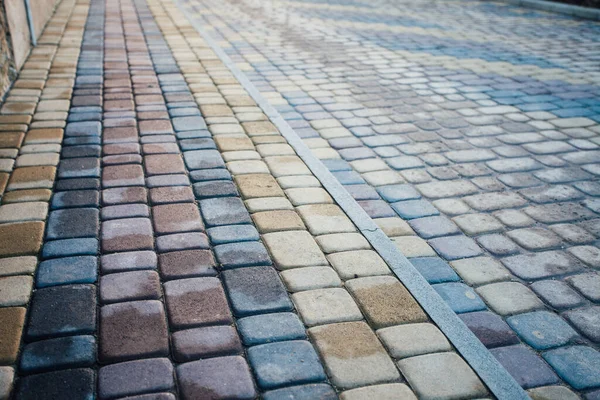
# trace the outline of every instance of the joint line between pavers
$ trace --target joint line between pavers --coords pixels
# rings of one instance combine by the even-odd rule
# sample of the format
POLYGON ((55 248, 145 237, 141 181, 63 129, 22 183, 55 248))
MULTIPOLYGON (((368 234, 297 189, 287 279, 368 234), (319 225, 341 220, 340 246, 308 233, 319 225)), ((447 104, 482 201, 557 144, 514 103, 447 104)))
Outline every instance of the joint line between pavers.
MULTIPOLYGON (((529 396, 487 349, 465 325, 386 235, 380 229, 336 179, 320 160, 316 158, 302 140, 280 114, 265 99, 247 77, 203 28, 194 19, 188 18, 192 25, 255 101, 317 178, 379 254, 388 264, 394 273, 407 288, 414 297, 498 399, 529 399, 529 396)), ((179 9, 187 15, 186 11, 180 0, 173 0, 179 9)))

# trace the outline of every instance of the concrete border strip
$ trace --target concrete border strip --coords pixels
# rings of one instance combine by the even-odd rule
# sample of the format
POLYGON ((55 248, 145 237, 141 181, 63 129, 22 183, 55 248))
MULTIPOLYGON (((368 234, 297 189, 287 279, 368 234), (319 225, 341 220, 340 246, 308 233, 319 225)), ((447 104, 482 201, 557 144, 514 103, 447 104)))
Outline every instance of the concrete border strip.
MULTIPOLYGON (((414 297, 497 398, 514 400, 521 399, 529 399, 528 395, 488 350, 451 309, 417 270, 367 214, 320 160, 313 155, 311 151, 275 108, 264 98, 248 78, 235 64, 211 36, 195 21, 189 18, 192 25, 269 118, 324 187, 372 245, 414 297)), ((180 0, 173 1, 186 16, 186 11, 180 0)))
POLYGON ((600 9, 596 9, 551 1, 541 0, 497 0, 499 1, 513 5, 548 12, 567 15, 596 21, 600 21, 600 9))

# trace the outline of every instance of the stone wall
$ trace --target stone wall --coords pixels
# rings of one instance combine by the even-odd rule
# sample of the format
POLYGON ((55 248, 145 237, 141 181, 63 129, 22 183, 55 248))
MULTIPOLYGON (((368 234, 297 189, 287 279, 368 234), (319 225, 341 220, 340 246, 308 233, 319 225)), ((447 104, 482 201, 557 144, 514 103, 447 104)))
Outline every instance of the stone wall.
POLYGON ((8 25, 6 19, 4 7, 4 2, 2 2, 2 6, 0 8, 0 100, 4 95, 4 94, 10 85, 10 82, 16 77, 16 70, 10 46, 10 36, 8 30, 8 25))

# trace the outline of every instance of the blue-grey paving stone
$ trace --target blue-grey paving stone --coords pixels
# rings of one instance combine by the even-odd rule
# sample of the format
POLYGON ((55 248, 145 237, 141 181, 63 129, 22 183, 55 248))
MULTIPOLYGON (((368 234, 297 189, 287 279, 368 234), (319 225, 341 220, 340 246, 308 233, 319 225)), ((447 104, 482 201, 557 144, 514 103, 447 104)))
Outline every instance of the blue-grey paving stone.
POLYGON ((241 242, 239 243, 230 243, 218 245, 214 248, 216 259, 223 269, 237 268, 241 267, 256 266, 271 265, 271 261, 268 253, 262 242, 241 242))
POLYGON ((591 340, 596 343, 600 342, 600 306, 593 306, 591 307, 584 307, 568 311, 563 314, 575 328, 591 340))
POLYGON ((457 313, 464 313, 485 310, 486 306, 479 296, 473 291, 473 289, 462 283, 452 282, 450 283, 446 283, 436 284, 432 286, 453 311, 457 313))
POLYGON ((79 190, 92 189, 96 189, 96 190, 100 188, 100 180, 96 178, 77 178, 73 179, 59 179, 56 184, 55 189, 57 191, 79 190))
POLYGON ((380 197, 374 188, 367 184, 354 184, 350 185, 344 185, 344 187, 347 191, 354 199, 358 201, 365 200, 375 200, 380 199, 380 197))
POLYGON ((273 312, 292 311, 292 305, 287 292, 282 283, 277 273, 272 267, 266 266, 243 268, 224 271, 222 275, 232 306, 235 315, 240 317, 255 314, 273 312))
POLYGON ((396 215, 393 209, 389 205, 389 204, 382 200, 366 200, 362 201, 358 201, 358 203, 368 215, 372 218, 376 218, 395 217, 396 215))
POLYGON ((399 201, 419 199, 421 196, 411 185, 401 184, 391 185, 381 186, 376 189, 382 198, 390 203, 399 201))
POLYGON ((220 197, 237 196, 238 194, 236 187, 232 181, 226 180, 216 180, 214 181, 208 181, 200 182, 193 184, 193 189, 196 199, 202 199, 220 197))
POLYGON ((439 255, 448 260, 453 260, 463 258, 473 257, 482 254, 482 251, 476 243, 471 239, 465 236, 460 235, 458 236, 452 236, 437 238, 429 240, 429 243, 439 255))
POLYGON ((99 229, 99 221, 98 223, 99 214, 98 209, 92 208, 82 208, 80 209, 67 209, 52 211, 49 216, 46 234, 46 239, 62 239, 73 238, 96 237, 99 229))
POLYGON ((97 258, 93 256, 80 256, 76 257, 69 257, 47 260, 40 263, 37 272, 36 284, 37 288, 41 288, 49 286, 82 283, 94 283, 97 278, 97 258))
POLYGON ((197 109, 199 108, 191 107, 184 107, 182 108, 177 108, 169 110, 169 115, 172 117, 195 116, 200 116, 200 110, 197 109))
POLYGON ((515 244, 512 240, 501 234, 490 234, 477 237, 477 242, 492 254, 498 256, 505 256, 512 255, 517 253, 521 250, 519 246, 515 244))
POLYGON ((290 340, 305 339, 306 335, 304 326, 296 314, 292 313, 273 313, 246 317, 238 320, 237 323, 238 330, 242 338, 243 343, 248 346, 267 343, 290 340))
POLYGON ((203 169, 220 168, 224 168, 225 166, 224 162, 218 150, 196 150, 194 151, 188 151, 184 152, 184 159, 187 166, 190 170, 203 169))
POLYGON ((20 378, 15 398, 21 400, 59 399, 64 400, 87 400, 94 399, 95 395, 95 374, 93 370, 88 368, 73 369, 36 374, 20 378))
POLYGON ((102 113, 98 112, 83 112, 79 113, 73 113, 69 114, 67 121, 68 122, 94 121, 101 121, 102 119, 102 113))
POLYGON ((159 175, 146 178, 146 185, 150 188, 156 187, 171 186, 190 186, 189 178, 185 175, 181 174, 175 175, 159 175))
POLYGON ((507 322, 518 335, 528 344, 536 350, 543 350, 564 345, 579 337, 573 328, 557 315, 553 313, 545 311, 534 312, 518 315, 507 318, 507 322))
MULTIPOLYGON (((172 119, 172 123, 175 131, 186 131, 202 129, 207 129, 206 123, 202 117, 198 116, 188 116, 186 117, 177 117, 172 119)), ((173 107, 169 104, 169 108, 173 107)))
POLYGON ((594 390, 585 394, 585 400, 600 400, 600 389, 598 390, 594 390))
POLYGON ((165 358, 154 358, 150 359, 131 361, 108 365, 100 368, 98 375, 98 394, 101 399, 113 398, 162 391, 170 391, 174 386, 174 373, 172 364, 170 360, 165 358))
POLYGON ((292 384, 312 383, 324 381, 326 378, 323 368, 317 355, 309 341, 285 341, 283 342, 271 343, 250 347, 247 351, 249 361, 254 371, 259 387, 266 389, 271 389, 292 384))
POLYGON ((84 145, 95 144, 99 144, 102 142, 101 141, 100 137, 91 137, 87 136, 89 137, 66 137, 63 141, 63 146, 84 145))
POLYGON ((365 184, 364 179, 360 175, 360 174, 355 171, 350 171, 343 170, 339 171, 331 172, 337 180, 343 185, 365 184))
POLYGON ((416 258, 411 258, 410 261, 413 265, 430 284, 458 281, 461 279, 448 264, 448 263, 438 257, 418 257, 416 258))
POLYGON ((60 179, 69 178, 96 178, 100 176, 100 161, 98 158, 88 157, 83 158, 70 158, 61 160, 58 170, 58 176, 60 179))
POLYGON ((404 219, 412 219, 425 217, 430 216, 439 215, 439 211, 429 202, 425 200, 409 200, 393 203, 391 205, 398 215, 404 219))
POLYGON ((199 182, 217 180, 230 180, 232 179, 231 175, 227 169, 204 169, 192 171, 190 173, 190 177, 193 182, 199 182))
POLYGON ((163 393, 157 393, 145 394, 133 396, 129 396, 123 399, 126 400, 176 400, 176 398, 174 394, 165 392, 163 393))
POLYGON ((50 339, 34 342, 26 345, 22 351, 20 365, 20 370, 26 373, 42 372, 52 369, 61 369, 92 366, 96 360, 96 345, 94 336, 69 336, 60 338, 50 339))
POLYGON ((411 156, 400 156, 398 157, 394 157, 385 159, 386 163, 391 167, 396 170, 403 170, 407 169, 418 168, 424 166, 423 162, 417 157, 411 156))
POLYGON ((339 398, 333 388, 327 384, 308 384, 306 385, 302 385, 268 391, 262 394, 262 400, 278 400, 282 399, 299 400, 311 400, 315 399, 324 400, 335 400, 339 398))
POLYGON ((191 139, 181 140, 179 143, 183 151, 195 150, 216 149, 216 144, 212 138, 197 138, 191 139))
POLYGON ((64 147, 61 152, 61 158, 69 158, 92 157, 101 157, 101 146, 95 145, 81 145, 79 146, 72 146, 64 147))
POLYGON ((75 334, 83 334, 94 333, 96 328, 96 288, 92 285, 70 285, 45 288, 35 291, 32 298, 27 336, 28 339, 38 339, 75 334))
POLYGON ((208 229, 207 232, 212 244, 216 245, 220 244, 240 242, 257 241, 260 239, 259 234, 255 227, 251 225, 229 225, 227 226, 221 226, 208 229))
POLYGON ((350 171, 353 169, 352 168, 349 163, 343 160, 339 159, 324 159, 326 160, 322 160, 323 164, 332 172, 341 171, 350 171))
POLYGON ((52 197, 51 209, 55 209, 75 207, 99 207, 99 192, 96 190, 72 190, 74 191, 55 192, 53 198, 52 197))
POLYGON ((427 239, 435 237, 451 235, 459 232, 458 227, 451 221, 447 218, 442 216, 432 216, 428 217, 415 219, 409 221, 410 226, 417 232, 417 234, 423 238, 427 239))
POLYGON ((199 201, 199 204, 201 212, 207 227, 212 227, 216 226, 240 224, 248 224, 252 222, 250 216, 243 203, 242 200, 236 197, 229 197, 225 198, 221 198, 207 199, 199 201))
POLYGON ((496 314, 486 311, 476 312, 462 314, 458 316, 486 347, 491 348, 511 345, 519 343, 519 339, 512 329, 508 326, 501 317, 496 314))
POLYGON ((76 113, 102 113, 102 107, 98 106, 88 106, 82 107, 84 106, 80 107, 71 107, 70 111, 69 111, 71 114, 76 113))
POLYGON ((338 151, 340 155, 344 160, 351 161, 362 159, 371 158, 375 157, 375 153, 371 149, 367 147, 356 147, 352 148, 346 148, 338 151))
POLYGON ((156 238, 156 246, 159 252, 163 252, 194 249, 208 249, 209 247, 208 237, 204 233, 196 232, 187 232, 185 233, 181 233, 165 235, 156 238))
POLYGON ((490 351, 515 380, 525 389, 559 383, 560 381, 554 372, 544 361, 539 355, 524 345, 512 345, 514 346, 500 347, 490 350, 490 351))
POLYGON ((93 238, 83 238, 81 239, 68 239, 49 241, 45 242, 42 252, 43 258, 49 258, 83 255, 96 255, 98 251, 99 243, 97 239, 93 238))
POLYGON ((210 138, 212 137, 211 133, 207 130, 189 130, 191 131, 186 131, 176 132, 175 136, 176 134, 177 139, 182 140, 186 139, 205 138, 210 138))
POLYGON ((88 136, 100 136, 102 126, 100 122, 96 121, 85 121, 83 122, 76 122, 68 123, 65 130, 65 137, 88 136))
POLYGON ((563 281, 553 280, 544 280, 542 281, 534 282, 531 287, 541 299, 552 307, 561 310, 575 307, 585 303, 585 299, 563 281))

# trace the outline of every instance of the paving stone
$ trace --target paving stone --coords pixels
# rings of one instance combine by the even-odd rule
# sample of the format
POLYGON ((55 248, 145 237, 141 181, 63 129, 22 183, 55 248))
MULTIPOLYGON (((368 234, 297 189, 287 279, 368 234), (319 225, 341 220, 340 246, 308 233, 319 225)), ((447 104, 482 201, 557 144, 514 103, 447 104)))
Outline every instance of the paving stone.
POLYGON ((194 232, 189 232, 187 233, 182 233, 159 236, 156 240, 157 250, 162 253, 163 252, 196 249, 209 249, 209 243, 208 238, 204 233, 194 232))
POLYGON ((0 367, 0 398, 4 399, 8 399, 11 393, 13 388, 14 372, 13 368, 4 366, 6 367, 0 367))
POLYGON ((436 238, 429 240, 429 243, 435 250, 439 254, 444 258, 448 260, 454 260, 462 258, 473 257, 482 254, 481 250, 473 240, 465 236, 449 236, 447 237, 436 238))
POLYGON ((44 222, 23 222, 25 223, 3 224, 0 225, 0 257, 37 254, 41 246, 44 232, 44 222))
POLYGON ((340 287, 342 283, 339 277, 333 269, 329 267, 305 267, 303 268, 297 268, 281 272, 281 276, 286 285, 287 289, 292 292, 296 292, 315 289, 334 287, 340 287))
POLYGON ((455 313, 462 313, 482 310, 486 309, 485 305, 479 297, 471 288, 464 284, 455 282, 448 283, 437 284, 432 286, 436 291, 455 313))
POLYGON ((26 309, 21 307, 4 307, 0 309, 0 323, 0 340, 3 344, 0 350, 0 361, 4 364, 12 364, 16 362, 25 321, 26 309))
POLYGON ((152 358, 152 359, 129 361, 105 366, 100 368, 98 375, 98 391, 99 397, 103 399, 119 397, 159 391, 167 391, 173 389, 174 385, 173 372, 173 367, 170 361, 165 358, 152 358))
POLYGON ((294 303, 305 324, 311 326, 336 322, 353 321, 362 319, 362 315, 352 298, 345 289, 338 288, 318 289, 300 292, 292 295, 294 303))
POLYGON ((475 258, 470 258, 452 261, 450 264, 467 284, 474 286, 501 281, 509 280, 513 277, 508 270, 504 268, 501 264, 492 258, 486 257, 473 257, 475 258))
POLYGON ((276 178, 284 176, 307 175, 311 175, 310 171, 299 157, 295 156, 276 156, 266 158, 265 161, 270 170, 272 175, 276 178))
POLYGON ((0 306, 4 307, 13 306, 25 305, 28 303, 31 292, 33 281, 30 276, 9 276, 0 278, 0 306))
POLYGON ((83 239, 68 239, 51 241, 45 243, 42 252, 43 258, 50 258, 83 255, 97 255, 99 247, 98 240, 94 238, 85 238, 83 239))
POLYGON ((476 289, 477 293, 482 297, 492 310, 503 316, 531 311, 537 309, 543 308, 543 304, 531 290, 522 284, 517 282, 500 282, 482 286, 476 289))
POLYGON ((102 225, 102 249, 107 252, 124 251, 152 249, 154 244, 152 227, 149 219, 145 218, 130 218, 124 219, 105 221, 102 225))
POLYGON ((352 232, 356 230, 353 224, 337 205, 329 204, 319 204, 317 205, 309 205, 298 207, 296 209, 307 226, 310 232, 314 235, 348 232, 352 232))
POLYGON ((106 166, 104 167, 102 173, 102 185, 107 188, 123 186, 143 186, 145 182, 142 168, 140 165, 128 164, 130 165, 106 166))
POLYGON ((154 204, 178 203, 183 202, 194 202, 194 196, 191 188, 183 186, 170 186, 168 187, 162 187, 152 188, 149 193, 150 201, 154 204))
POLYGON ((199 116, 190 116, 186 117, 181 117, 173 118, 172 122, 174 129, 178 132, 183 131, 187 131, 199 129, 207 129, 206 123, 205 123, 203 118, 199 116))
POLYGON ((95 390, 95 374, 93 370, 88 368, 78 368, 32 375, 21 378, 16 393, 16 398, 27 400, 31 400, 43 398, 78 399, 84 399, 93 397, 95 390))
POLYGON ((598 247, 590 246, 579 246, 575 247, 568 248, 569 253, 573 255, 578 259, 590 266, 594 268, 600 268, 600 250, 598 247))
POLYGON ((432 204, 425 200, 409 200, 394 203, 390 205, 402 219, 408 220, 417 218, 421 218, 429 216, 439 215, 439 212, 432 204))
POLYGON ((26 373, 40 372, 55 369, 63 369, 77 367, 90 367, 95 363, 96 357, 96 349, 95 338, 92 336, 68 336, 68 337, 49 339, 35 342, 25 346, 22 353, 20 363, 20 369, 26 373))
POLYGON ((93 208, 83 208, 81 209, 69 209, 52 211, 49 216, 46 237, 49 239, 62 239, 88 237, 96 237, 99 229, 99 213, 97 209, 93 208))
POLYGON ((44 221, 46 218, 48 207, 47 203, 43 202, 26 202, 28 203, 5 204, 0 207, 0 221, 4 223, 39 220, 44 221))
POLYGON ((459 216, 452 219, 466 234, 471 236, 484 233, 495 232, 502 230, 503 226, 497 219, 490 215, 486 214, 467 214, 459 216))
POLYGON ((573 400, 577 400, 579 397, 573 392, 569 389, 563 386, 547 386, 543 387, 535 388, 528 390, 529 396, 534 400, 551 400, 556 399, 573 400))
POLYGON ((277 182, 272 176, 265 174, 248 174, 246 175, 236 176, 235 181, 238 186, 243 198, 247 199, 265 197, 273 197, 284 196, 284 194, 277 182))
POLYGON ((205 169, 216 168, 225 168, 225 164, 219 152, 215 150, 196 150, 194 151, 188 151, 184 152, 184 160, 189 170, 205 169))
POLYGON ((515 330, 524 341, 537 350, 541 350, 564 345, 578 337, 577 333, 563 320, 555 314, 549 312, 541 311, 539 312, 527 313, 511 317, 507 319, 508 324, 515 330))
POLYGON ((48 260, 41 262, 38 268, 36 280, 36 287, 41 288, 51 286, 67 284, 88 283, 90 284, 95 283, 97 276, 97 258, 89 256, 81 256, 77 257, 70 257, 48 260))
POLYGON ((596 306, 585 308, 581 308, 565 312, 563 315, 577 329, 594 342, 600 342, 600 332, 598 329, 598 323, 600 320, 600 307, 596 306))
POLYGON ((409 324, 389 327, 377 330, 377 334, 389 351, 391 356, 395 358, 403 358, 436 352, 451 351, 451 345, 442 333, 434 325, 427 323, 413 323, 409 324))
POLYGON ((366 250, 370 249, 370 246, 366 239, 360 234, 356 233, 337 233, 339 234, 321 235, 315 239, 325 254, 343 252, 353 250, 366 250))
POLYGON ((559 223, 577 221, 588 218, 592 218, 596 215, 586 208, 578 204, 566 202, 554 204, 528 206, 523 210, 527 215, 539 222, 544 223, 559 223))
POLYGON ((244 242, 242 243, 232 243, 219 245, 214 248, 216 258, 223 269, 264 265, 271 265, 271 260, 264 246, 259 242, 244 242))
POLYGON ((254 213, 252 217, 259 231, 264 233, 287 230, 301 230, 306 229, 302 221, 296 212, 289 210, 276 210, 272 211, 269 211, 254 213))
POLYGON ((304 326, 296 314, 290 313, 275 313, 273 314, 258 315, 243 318, 238 321, 238 329, 245 345, 249 346, 273 342, 305 339, 306 335, 304 326))
POLYGON ((557 251, 550 251, 546 252, 518 255, 502 259, 504 265, 519 277, 526 280, 530 280, 544 278, 576 272, 582 269, 581 264, 563 252, 557 251))
POLYGON ((196 204, 186 203, 184 204, 167 204, 152 207, 152 212, 155 231, 158 235, 162 234, 175 233, 189 231, 202 231, 204 227, 196 204))
POLYGON ((495 348, 490 351, 502 365, 521 386, 525 389, 540 386, 559 383, 559 379, 551 368, 546 364, 540 356, 525 346, 520 344, 511 346, 495 348))
POLYGON ((600 386, 600 354, 592 348, 584 346, 575 346, 571 347, 564 347, 546 352, 543 355, 546 360, 566 382, 576 389, 586 389, 600 386))
POLYGON ((409 224, 416 232, 421 237, 427 239, 435 237, 450 235, 459 232, 457 226, 448 219, 441 216, 433 216, 431 217, 419 218, 410 220, 409 224))
POLYGON ((277 266, 281 269, 287 269, 305 266, 310 266, 327 265, 326 259, 311 235, 305 231, 289 231, 287 232, 276 232, 263 235, 263 239, 277 266))
POLYGON ((141 187, 126 187, 120 188, 106 189, 102 191, 102 199, 104 205, 112 205, 128 203, 146 203, 147 195, 146 189, 141 187))
POLYGON ((112 304, 103 306, 100 310, 99 349, 99 360, 106 362, 114 362, 145 357, 159 357, 168 355, 168 336, 164 309, 162 303, 156 300, 144 300, 112 304), (122 334, 127 331, 127 335, 122 334))
POLYGON ((429 283, 437 283, 461 280, 458 276, 447 263, 438 257, 419 257, 415 258, 411 258, 410 261, 413 265, 429 283))
POLYGON ((263 393, 262 398, 265 400, 288 399, 289 398, 301 400, 307 400, 317 398, 323 400, 332 400, 337 399, 337 394, 328 384, 307 384, 286 388, 273 390, 263 393))
POLYGON ((101 260, 101 269, 103 273, 121 272, 133 270, 156 269, 157 262, 157 258, 155 253, 151 251, 141 251, 137 252, 129 252, 114 254, 102 255, 101 260))
POLYGON ((154 155, 146 155, 144 158, 144 166, 148 175, 169 174, 185 173, 185 168, 182 159, 178 154, 158 154, 154 155))
POLYGON ((214 276, 218 273, 215 268, 215 261, 210 250, 185 250, 181 251, 171 252, 159 255, 160 272, 162 277, 167 280, 174 279, 209 276, 214 276))
POLYGON ((54 209, 77 207, 99 207, 99 193, 95 190, 75 190, 77 191, 58 192, 53 195, 51 208, 54 209))
POLYGON ((0 259, 0 276, 23 275, 32 275, 35 271, 37 264, 37 257, 33 256, 23 256, 21 257, 14 257, 4 258, 0 259))
POLYGON ((408 223, 400 218, 394 217, 396 218, 378 218, 374 220, 374 221, 383 232, 390 237, 401 236, 413 235, 415 234, 411 227, 408 224, 408 223))
POLYGON ((27 332, 28 339, 40 339, 48 337, 64 336, 70 334, 82 334, 93 333, 96 328, 96 298, 95 287, 91 285, 66 285, 35 290, 33 295, 27 332))
POLYGON ((435 251, 428 245, 426 241, 418 237, 414 236, 405 236, 401 237, 396 237, 391 239, 396 245, 399 250, 408 258, 417 257, 425 257, 436 256, 435 251))
POLYGON ((309 329, 309 333, 324 363, 325 368, 333 384, 340 388, 347 389, 379 383, 385 383, 399 379, 399 374, 383 347, 367 324, 363 322, 345 322, 314 327, 309 329))
POLYGON ((212 277, 204 277, 202 278, 193 278, 170 281, 163 285, 165 292, 169 319, 171 326, 178 329, 199 326, 215 324, 227 324, 233 322, 224 292, 219 280, 212 277))
POLYGON ((175 332, 172 336, 173 350, 175 359, 180 362, 186 362, 201 358, 205 358, 217 356, 240 354, 242 350, 241 342, 234 328, 230 326, 211 326, 209 327, 197 328, 175 332))
POLYGON ((205 224, 209 227, 226 225, 251 223, 250 215, 248 213, 242 201, 238 198, 230 197, 232 198, 220 198, 201 200, 199 204, 205 224))
POLYGON ((338 273, 343 280, 373 275, 386 275, 391 273, 386 264, 376 252, 369 250, 359 250, 357 251, 342 252, 328 255, 327 258, 333 267, 338 273))
POLYGON ((550 230, 539 228, 524 228, 511 231, 507 233, 508 236, 521 246, 529 250, 541 250, 549 248, 556 247, 561 244, 561 239, 550 230))
POLYGON ((596 272, 587 273, 573 276, 566 279, 578 292, 582 294, 589 299, 595 302, 600 302, 600 294, 597 289, 600 285, 600 274, 596 272))
POLYGON ((160 282, 158 274, 153 271, 133 271, 131 272, 125 272, 106 275, 101 278, 100 283, 100 298, 103 303, 109 303, 126 301, 158 299, 161 297, 160 288, 160 282))

